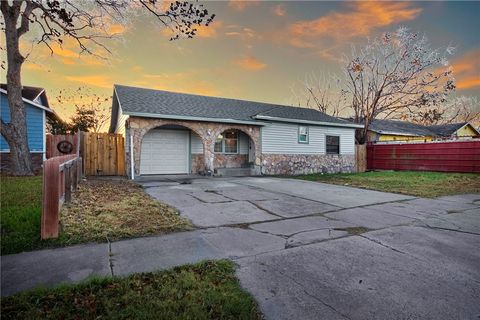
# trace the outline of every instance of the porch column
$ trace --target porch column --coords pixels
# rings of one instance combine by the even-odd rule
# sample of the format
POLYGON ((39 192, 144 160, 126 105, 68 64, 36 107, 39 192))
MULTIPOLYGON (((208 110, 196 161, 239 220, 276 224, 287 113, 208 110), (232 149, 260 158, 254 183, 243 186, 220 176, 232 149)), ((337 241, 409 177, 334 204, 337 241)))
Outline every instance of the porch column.
POLYGON ((214 150, 215 138, 211 139, 210 137, 206 137, 204 140, 204 157, 205 171, 208 175, 209 171, 212 175, 214 171, 214 156, 215 158, 214 150))

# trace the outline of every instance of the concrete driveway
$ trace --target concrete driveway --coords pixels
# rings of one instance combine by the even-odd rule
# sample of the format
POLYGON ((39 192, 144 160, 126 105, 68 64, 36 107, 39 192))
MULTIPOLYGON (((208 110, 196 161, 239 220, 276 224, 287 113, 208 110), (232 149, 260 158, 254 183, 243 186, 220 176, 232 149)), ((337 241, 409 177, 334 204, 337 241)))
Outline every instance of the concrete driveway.
POLYGON ((40 285, 53 285, 64 282, 77 282, 93 275, 125 276, 132 273, 153 271, 202 260, 228 258, 238 263, 237 274, 243 286, 255 296, 266 319, 479 319, 480 313, 480 195, 465 195, 426 199, 290 179, 264 178, 211 178, 195 179, 172 177, 155 178, 142 182, 149 194, 176 207, 197 226, 197 230, 106 243, 90 244, 1 256, 1 295, 8 295, 40 285))
POLYGON ((168 180, 143 183, 149 194, 178 208, 182 214, 199 227, 238 226, 284 239, 284 247, 264 253, 253 252, 251 257, 233 257, 239 266, 237 273, 243 286, 257 298, 266 319, 480 319, 480 195, 469 195, 445 197, 433 200, 291 179, 265 178, 242 178, 177 180, 168 180))

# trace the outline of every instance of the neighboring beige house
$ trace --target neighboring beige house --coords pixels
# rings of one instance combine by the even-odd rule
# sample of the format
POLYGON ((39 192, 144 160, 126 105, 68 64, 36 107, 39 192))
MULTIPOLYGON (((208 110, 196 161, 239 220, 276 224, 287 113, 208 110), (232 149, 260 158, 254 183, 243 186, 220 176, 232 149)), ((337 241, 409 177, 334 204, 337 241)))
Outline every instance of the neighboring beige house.
POLYGON ((442 139, 449 139, 479 137, 480 134, 474 126, 467 122, 449 124, 426 126, 421 125, 404 121, 395 120, 375 119, 370 125, 368 133, 368 141, 373 142, 402 141, 430 141, 442 139))
POLYGON ((330 116, 316 110, 239 100, 170 92, 157 90, 115 85, 113 95, 112 114, 109 132, 125 134, 128 176, 162 174, 195 174, 240 175, 261 174, 272 175, 283 174, 288 175, 324 172, 355 172, 355 129, 362 126, 330 116))

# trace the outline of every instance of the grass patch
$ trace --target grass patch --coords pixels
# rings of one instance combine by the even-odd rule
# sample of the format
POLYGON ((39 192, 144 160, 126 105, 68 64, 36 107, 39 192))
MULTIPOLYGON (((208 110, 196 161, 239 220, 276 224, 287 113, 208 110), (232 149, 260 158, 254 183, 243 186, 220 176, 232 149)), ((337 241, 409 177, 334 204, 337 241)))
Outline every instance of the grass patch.
POLYGON ((40 242, 40 224, 42 197, 42 176, 26 177, 20 177, 0 176, 1 212, 1 254, 6 254, 35 249, 41 247, 40 242))
POLYGON ((298 179, 350 186, 381 191, 390 192, 429 198, 456 194, 469 193, 480 193, 480 174, 428 172, 408 171, 384 171, 382 172, 350 173, 351 174, 314 174, 301 176, 297 176, 298 179))
POLYGON ((126 278, 109 278, 95 279, 75 285, 66 285, 51 289, 37 289, 1 299, 2 319, 262 319, 255 302, 251 296, 241 288, 234 274, 234 266, 232 262, 225 260, 220 261, 207 261, 193 265, 178 267, 171 270, 151 273, 134 274, 126 278))
POLYGON ((78 190, 73 194, 73 199, 71 203, 63 206, 60 215, 62 228, 58 239, 40 240, 41 207, 42 199, 42 176, 34 177, 1 177, 0 185, 1 193, 1 254, 8 254, 44 248, 61 246, 94 241, 116 240, 125 238, 190 229, 189 222, 180 217, 176 210, 149 197, 139 185, 123 180, 114 181, 110 180, 89 180, 81 183, 78 190))

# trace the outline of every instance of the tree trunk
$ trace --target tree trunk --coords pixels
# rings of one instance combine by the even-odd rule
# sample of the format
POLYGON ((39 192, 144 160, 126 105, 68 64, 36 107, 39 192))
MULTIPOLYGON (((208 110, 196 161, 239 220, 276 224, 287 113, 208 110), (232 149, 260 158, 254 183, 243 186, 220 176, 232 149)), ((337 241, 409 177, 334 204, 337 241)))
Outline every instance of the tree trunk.
POLYGON ((4 17, 8 68, 7 71, 7 93, 10 110, 10 123, 5 123, 2 118, 1 132, 8 144, 10 149, 10 160, 12 168, 12 173, 15 175, 24 176, 33 175, 30 152, 28 145, 27 131, 26 112, 22 98, 21 69, 23 63, 25 59, 21 54, 19 48, 19 36, 17 26, 17 22, 20 10, 15 10, 11 7, 6 9, 4 4, 2 4, 2 13, 4 17))

